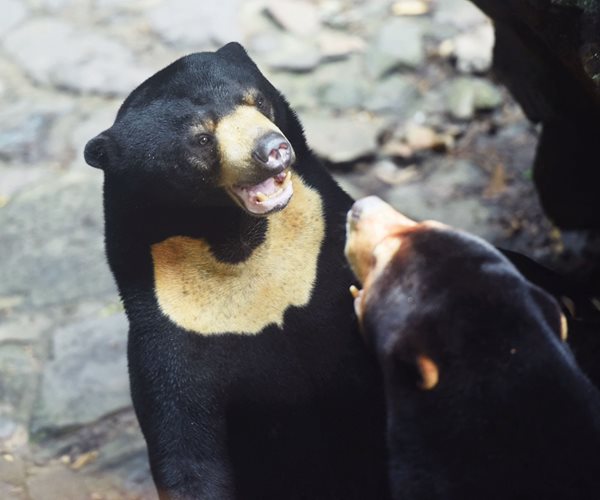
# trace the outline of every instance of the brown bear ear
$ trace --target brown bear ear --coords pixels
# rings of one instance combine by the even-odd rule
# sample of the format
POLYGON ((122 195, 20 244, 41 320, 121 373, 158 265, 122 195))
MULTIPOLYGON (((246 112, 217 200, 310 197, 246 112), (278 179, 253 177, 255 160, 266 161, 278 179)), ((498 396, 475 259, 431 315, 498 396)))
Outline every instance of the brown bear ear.
POLYGON ((110 166, 110 157, 109 153, 113 146, 112 139, 106 131, 100 134, 89 141, 85 146, 84 155, 85 160, 90 166, 104 170, 110 166))

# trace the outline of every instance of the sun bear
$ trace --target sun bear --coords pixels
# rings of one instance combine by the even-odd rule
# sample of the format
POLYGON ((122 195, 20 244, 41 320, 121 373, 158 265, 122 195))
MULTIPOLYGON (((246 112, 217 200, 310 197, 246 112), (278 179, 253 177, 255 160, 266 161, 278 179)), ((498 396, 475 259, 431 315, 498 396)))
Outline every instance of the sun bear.
POLYGON ((240 45, 232 42, 219 50, 185 56, 146 80, 125 99, 112 126, 88 142, 84 159, 104 172, 105 248, 129 321, 128 355, 132 401, 147 444, 152 473, 161 498, 193 499, 378 499, 387 497, 383 398, 378 367, 359 337, 347 288, 353 277, 343 257, 345 215, 353 201, 340 189, 307 145, 298 119, 282 95, 265 78, 240 45))
POLYGON ((452 500, 475 499, 597 499, 600 491, 600 393, 579 367, 565 340, 570 336, 566 320, 553 296, 525 279, 504 255, 481 239, 433 221, 414 222, 374 196, 357 201, 348 215, 347 256, 363 289, 354 288, 355 307, 366 341, 377 355, 382 369, 386 392, 389 460, 392 497, 399 500, 436 499, 452 500))

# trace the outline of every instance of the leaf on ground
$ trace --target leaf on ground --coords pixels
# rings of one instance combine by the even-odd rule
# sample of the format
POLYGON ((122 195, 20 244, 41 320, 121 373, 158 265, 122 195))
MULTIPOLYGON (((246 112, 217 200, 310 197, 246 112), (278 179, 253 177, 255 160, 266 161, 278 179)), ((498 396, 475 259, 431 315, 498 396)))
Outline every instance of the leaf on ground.
POLYGON ((485 189, 483 194, 485 198, 493 198, 503 193, 506 189, 506 185, 507 177, 505 168, 503 164, 497 163, 493 169, 489 183, 485 189))
POLYGON ((98 456, 98 450, 94 450, 82 454, 77 457, 70 466, 72 470, 79 470, 90 463, 94 461, 98 456))

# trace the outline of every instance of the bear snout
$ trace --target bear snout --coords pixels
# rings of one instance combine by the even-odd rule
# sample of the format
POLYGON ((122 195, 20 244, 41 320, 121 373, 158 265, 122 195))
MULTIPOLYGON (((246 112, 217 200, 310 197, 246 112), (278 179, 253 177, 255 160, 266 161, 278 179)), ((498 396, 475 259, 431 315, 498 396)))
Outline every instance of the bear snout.
POLYGON ((275 175, 290 167, 294 160, 295 155, 291 145, 284 136, 276 132, 271 132, 257 140, 253 151, 252 156, 260 165, 265 167, 275 175))

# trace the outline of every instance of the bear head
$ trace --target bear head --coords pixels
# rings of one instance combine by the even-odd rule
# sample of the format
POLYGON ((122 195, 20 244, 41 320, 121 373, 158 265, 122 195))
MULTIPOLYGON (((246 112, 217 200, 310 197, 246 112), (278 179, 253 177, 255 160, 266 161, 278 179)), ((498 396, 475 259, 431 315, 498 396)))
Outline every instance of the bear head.
POLYGON ((239 43, 229 43, 217 51, 192 54, 181 58, 151 77, 134 90, 123 103, 112 126, 88 142, 85 149, 85 161, 130 187, 132 192, 145 194, 154 200, 170 203, 200 205, 236 204, 251 215, 263 216, 284 208, 292 196, 291 170, 307 149, 301 125, 284 97, 267 81, 239 43))

